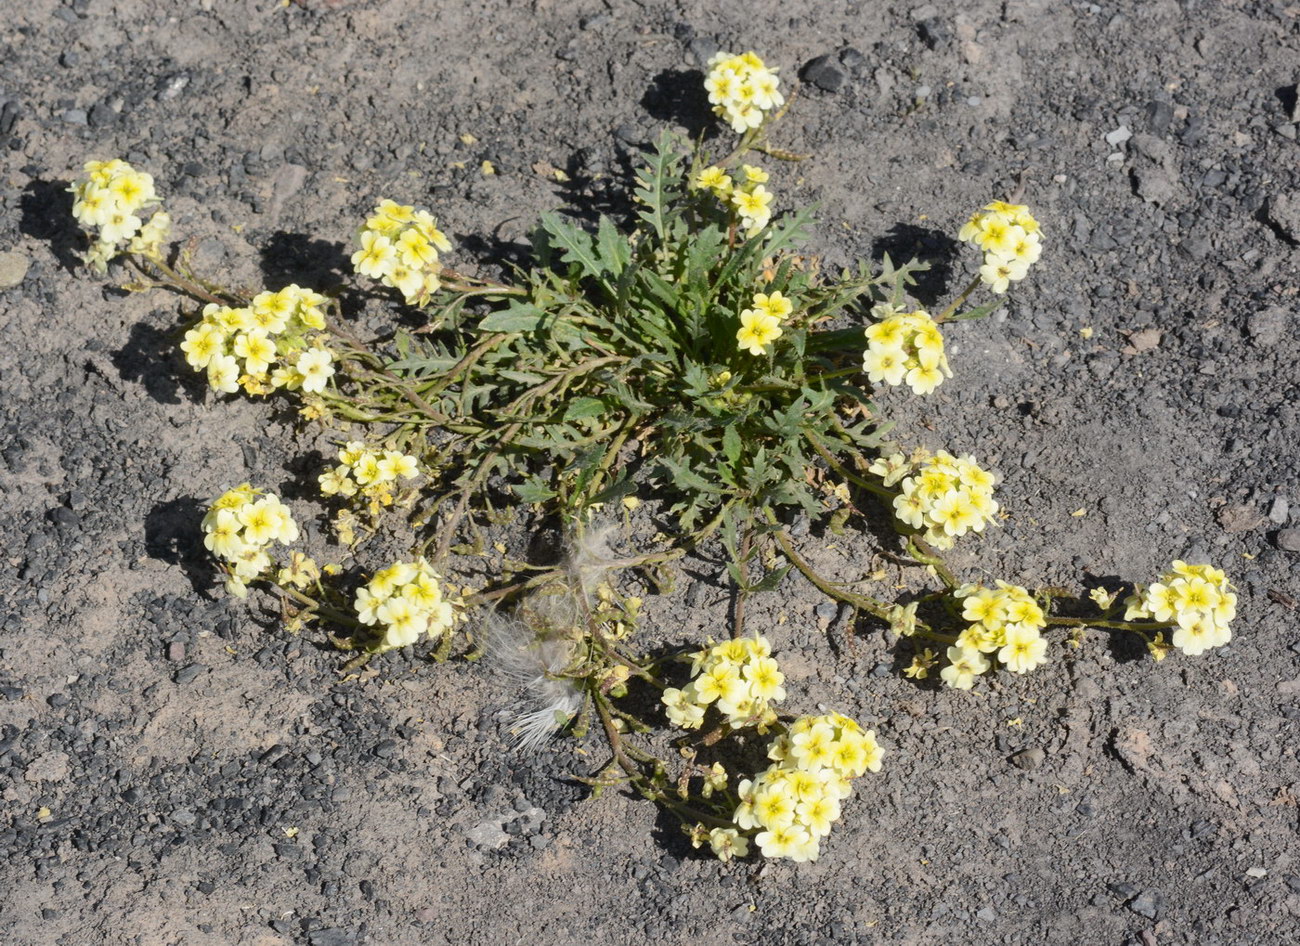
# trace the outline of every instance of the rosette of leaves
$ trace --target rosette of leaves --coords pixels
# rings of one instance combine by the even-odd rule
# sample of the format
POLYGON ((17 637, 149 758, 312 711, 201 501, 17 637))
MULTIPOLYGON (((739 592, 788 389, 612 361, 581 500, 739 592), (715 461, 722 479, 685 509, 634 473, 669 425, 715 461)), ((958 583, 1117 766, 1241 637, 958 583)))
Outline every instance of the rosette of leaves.
POLYGON ((843 272, 831 279, 820 274, 815 259, 801 254, 813 217, 809 208, 775 220, 757 237, 745 240, 719 200, 687 186, 693 155, 677 138, 665 133, 636 179, 636 215, 629 233, 603 215, 592 233, 558 214, 545 215, 534 239, 536 267, 518 274, 522 286, 503 308, 483 314, 469 313, 464 296, 435 312, 421 337, 399 337, 400 358, 388 364, 444 415, 446 438, 436 449, 448 484, 467 497, 495 474, 504 476, 518 498, 575 516, 593 504, 617 501, 645 482, 667 497, 685 535, 697 539, 725 521, 732 536, 738 525, 765 524, 782 509, 797 508, 816 518, 826 512, 824 500, 810 486, 810 469, 822 455, 846 461, 877 445, 886 427, 859 381, 863 314, 876 301, 900 302, 920 263, 843 272), (758 291, 792 298, 796 307, 766 355, 756 356, 737 347, 739 317, 758 291))

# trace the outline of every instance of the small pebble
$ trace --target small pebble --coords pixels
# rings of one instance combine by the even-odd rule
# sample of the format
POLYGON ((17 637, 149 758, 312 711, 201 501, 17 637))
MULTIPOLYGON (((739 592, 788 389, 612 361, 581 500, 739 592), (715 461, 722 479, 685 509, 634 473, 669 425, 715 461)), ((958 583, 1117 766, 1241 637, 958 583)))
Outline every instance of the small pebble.
POLYGON ((176 674, 174 679, 177 684, 187 684, 193 681, 201 674, 207 671, 207 667, 201 664, 193 664, 182 669, 176 674))
POLYGON ((1033 770, 1039 768, 1045 759, 1046 753, 1041 747, 1030 747, 1017 752, 1010 757, 1010 762, 1020 768, 1026 770, 1033 770))

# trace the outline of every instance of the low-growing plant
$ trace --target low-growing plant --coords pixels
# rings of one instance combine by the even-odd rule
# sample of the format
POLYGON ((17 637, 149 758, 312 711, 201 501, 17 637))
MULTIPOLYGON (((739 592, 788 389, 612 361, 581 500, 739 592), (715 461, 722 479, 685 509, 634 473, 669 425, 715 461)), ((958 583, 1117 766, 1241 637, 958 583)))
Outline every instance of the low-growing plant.
POLYGON ((1018 199, 990 202, 962 224, 958 236, 983 254, 972 280, 945 308, 931 314, 908 297, 923 263, 889 259, 830 273, 807 248, 814 209, 784 209, 764 161, 800 160, 770 142, 786 102, 776 71, 748 53, 715 57, 704 87, 716 112, 741 137, 723 154, 665 131, 636 175, 628 221, 602 215, 591 231, 559 214, 544 214, 533 241, 534 259, 502 282, 449 268, 453 244, 429 212, 385 199, 357 229, 352 263, 363 285, 418 315, 419 325, 362 342, 343 315, 344 286, 240 291, 196 273, 187 247, 173 251, 151 177, 118 160, 88 163, 73 211, 92 239, 85 262, 100 273, 119 260, 133 290, 169 288, 200 304, 178 348, 215 394, 289 398, 303 420, 337 431, 338 453, 316 478, 341 547, 355 551, 393 508, 408 513, 410 554, 363 575, 274 548, 297 541, 297 525, 280 499, 243 483, 218 498, 201 524, 206 545, 236 596, 255 582, 279 595, 290 627, 320 621, 339 645, 369 655, 426 641, 437 658, 477 646, 508 670, 530 694, 515 726, 521 745, 536 747, 563 729, 582 734, 595 720, 612 759, 585 780, 596 790, 624 784, 678 814, 692 839, 725 860, 756 847, 769 858, 814 859, 855 778, 881 767, 876 735, 840 713, 792 717, 776 709, 789 694, 768 638, 743 629, 746 596, 780 587, 791 570, 912 648, 906 675, 966 690, 995 666, 1023 675, 1049 660, 1048 630, 1065 627, 1076 644, 1085 627, 1137 634, 1158 661, 1173 647, 1191 656, 1228 642, 1236 598, 1221 570, 1177 561, 1158 581, 1126 595, 1096 587, 1087 594, 961 582, 942 553, 999 521, 995 476, 970 455, 897 448, 875 391, 893 385, 926 397, 952 376, 943 333, 991 313, 1043 252, 1044 230, 1018 199), (636 636, 643 601, 618 590, 620 570, 660 568, 706 542, 721 546, 737 596, 729 639, 656 656, 636 636), (887 553, 934 578, 935 590, 895 602, 820 574, 797 546, 788 524, 800 514, 837 532, 873 516, 899 535, 887 553), (563 563, 518 563, 477 590, 457 585, 459 554, 482 546, 481 524, 526 507, 563 528, 572 549, 563 563), (607 523, 650 499, 674 524, 653 549, 622 558, 609 551, 607 523), (652 724, 659 715, 682 733, 668 740, 652 724))

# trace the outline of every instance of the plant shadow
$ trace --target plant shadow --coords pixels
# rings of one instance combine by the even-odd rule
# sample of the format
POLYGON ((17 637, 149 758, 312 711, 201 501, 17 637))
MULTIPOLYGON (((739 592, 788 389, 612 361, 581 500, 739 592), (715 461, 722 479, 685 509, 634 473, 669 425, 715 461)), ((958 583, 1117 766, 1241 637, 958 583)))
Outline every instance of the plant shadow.
POLYGON ((340 284, 351 268, 351 261, 342 243, 314 238, 305 234, 276 231, 260 251, 260 266, 268 287, 276 289, 292 283, 323 291, 321 287, 331 287, 340 284))
POLYGON ((699 93, 705 82, 705 75, 699 69, 679 70, 669 69, 656 75, 642 97, 640 104, 652 118, 659 122, 678 125, 684 128, 692 139, 716 136, 718 123, 706 98, 699 93))
POLYGON ((565 216, 594 226, 602 216, 611 218, 622 231, 628 229, 635 220, 635 206, 630 182, 635 179, 636 161, 641 152, 636 146, 616 150, 615 157, 618 167, 612 174, 593 171, 594 154, 592 149, 581 149, 570 156, 564 170, 566 179, 559 181, 556 191, 562 201, 560 209, 565 216))
POLYGON ((896 265, 911 259, 930 264, 929 270, 916 274, 916 284, 908 289, 909 293, 929 308, 938 305, 950 291, 949 285, 952 275, 952 262, 957 256, 961 244, 943 231, 897 222, 886 234, 876 239, 872 246, 872 259, 879 263, 887 253, 896 265))
POLYGON ((180 497, 156 504, 146 516, 144 525, 146 554, 152 559, 180 567, 196 594, 212 601, 213 570, 202 542, 199 524, 205 512, 204 507, 193 497, 180 497))
POLYGON ((19 229, 21 233, 48 244, 61 266, 70 273, 75 272, 81 264, 80 250, 85 246, 85 237, 78 227, 72 214, 73 200, 66 181, 37 179, 29 182, 24 189, 19 201, 20 214, 19 229))
POLYGON ((127 341, 121 348, 111 353, 111 360, 123 381, 141 384, 150 398, 160 404, 180 404, 182 393, 190 400, 201 402, 207 387, 199 373, 178 370, 175 360, 179 338, 176 332, 170 332, 139 321, 131 326, 127 341))

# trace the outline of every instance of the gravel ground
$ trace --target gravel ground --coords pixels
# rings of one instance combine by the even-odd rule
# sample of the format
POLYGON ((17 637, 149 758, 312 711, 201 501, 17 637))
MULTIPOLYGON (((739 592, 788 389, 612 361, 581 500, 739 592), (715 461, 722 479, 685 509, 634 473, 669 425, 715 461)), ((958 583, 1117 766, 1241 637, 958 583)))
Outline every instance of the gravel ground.
MULTIPOLYGON (((1300 927, 1299 763, 1300 309, 1300 6, 1282 1, 800 3, 595 0, 447 4, 416 0, 25 0, 0 22, 0 442, 0 509, 11 535, 0 566, 0 929, 7 944, 213 944, 659 943, 1286 944, 1300 927), (1027 180, 1027 198, 1050 237, 1043 260, 995 318, 948 332, 956 377, 923 403, 890 396, 904 440, 974 453, 1002 472, 1006 526, 958 556, 964 575, 1077 586, 1087 575, 1150 579, 1176 557, 1208 556, 1238 579, 1242 607, 1229 648, 1156 666, 1099 635, 1025 679, 992 678, 973 695, 918 686, 899 675, 879 634, 843 642, 801 581, 752 603, 749 620, 773 636, 796 710, 835 706, 875 727, 890 751, 883 773, 865 780, 816 864, 723 865, 694 853, 649 804, 612 793, 591 803, 564 777, 583 761, 567 746, 520 758, 503 737, 509 695, 482 665, 388 657, 361 680, 340 679, 338 654, 280 630, 272 613, 215 594, 194 531, 200 502, 246 477, 282 491, 302 476, 291 427, 272 405, 207 399, 174 353, 175 302, 160 294, 122 296, 69 266, 74 248, 64 187, 86 158, 120 155, 152 173, 204 266, 246 285, 331 282, 356 219, 381 195, 431 206, 459 241, 459 259, 487 266, 515 255, 539 210, 618 205, 629 155, 666 123, 700 128, 699 66, 717 48, 754 49, 807 82, 782 131, 785 143, 816 158, 774 172, 784 202, 822 201, 818 248, 830 262, 918 251, 937 263, 920 296, 956 291, 973 262, 950 238, 970 210, 1027 180)), ((649 604, 660 634, 676 641, 725 626, 728 597, 697 559, 672 594, 649 604)), ((805 538, 809 555, 849 578, 875 567, 870 535, 805 538)), ((310 503, 293 503, 319 536, 310 503)))

